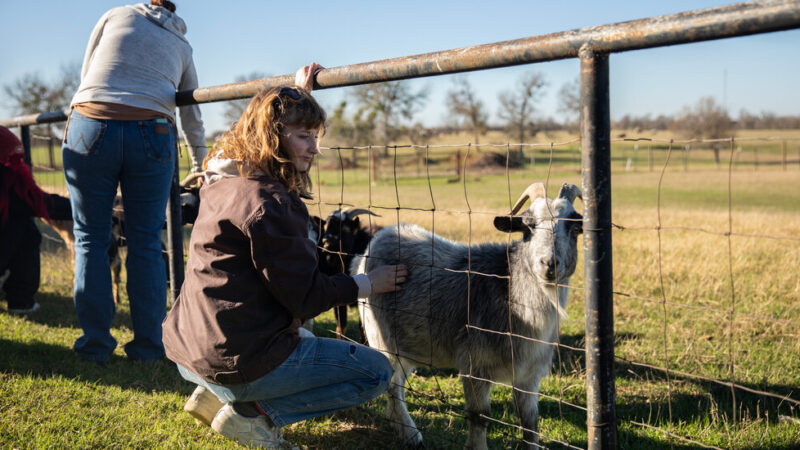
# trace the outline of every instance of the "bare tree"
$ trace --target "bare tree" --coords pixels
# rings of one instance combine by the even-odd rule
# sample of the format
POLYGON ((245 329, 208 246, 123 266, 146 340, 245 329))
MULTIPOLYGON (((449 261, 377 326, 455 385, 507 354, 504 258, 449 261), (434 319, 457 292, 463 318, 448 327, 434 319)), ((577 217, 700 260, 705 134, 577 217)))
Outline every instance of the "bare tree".
POLYGON ((475 144, 479 144, 479 136, 486 133, 487 128, 488 116, 484 104, 477 96, 471 85, 466 77, 455 77, 454 82, 456 88, 447 93, 446 104, 452 118, 457 121, 460 127, 469 130, 472 134, 474 138, 475 144))
POLYGON ((559 101, 558 111, 566 117, 565 124, 568 128, 577 129, 580 125, 580 86, 579 81, 577 78, 562 85, 558 93, 559 101))
MULTIPOLYGON (((528 72, 522 76, 514 90, 504 91, 499 94, 500 107, 498 113, 499 117, 505 121, 508 132, 516 135, 519 143, 525 142, 526 134, 535 135, 537 131, 532 117, 535 110, 535 103, 542 95, 546 83, 543 75, 537 72, 528 72)), ((524 151, 521 145, 516 155, 521 161, 524 157, 524 151)))
POLYGON ((354 125, 362 131, 370 131, 372 135, 386 146, 401 133, 401 120, 411 120, 416 112, 423 106, 427 99, 427 90, 423 88, 416 92, 412 92, 408 83, 396 81, 382 83, 363 85, 353 88, 352 94, 359 109, 354 116, 354 125))
MULTIPOLYGON (((223 113, 224 118, 231 124, 238 121, 244 111, 251 101, 251 98, 247 98, 243 99, 228 101, 225 105, 225 109, 223 113)), ((270 75, 259 72, 253 72, 249 74, 236 77, 234 82, 241 82, 259 79, 268 77, 270 75)))
MULTIPOLYGON (((59 76, 51 82, 45 80, 37 73, 28 73, 17 79, 8 85, 4 86, 4 90, 17 114, 33 114, 61 110, 69 106, 73 95, 77 91, 80 81, 80 63, 75 62, 62 65, 59 76)), ((54 137, 61 137, 63 129, 63 124, 44 124, 31 127, 34 133, 41 134, 46 137, 49 163, 50 168, 55 167, 55 152, 54 137)))
MULTIPOLYGON (((80 65, 76 63, 62 65, 59 77, 52 81, 45 80, 37 73, 28 73, 4 86, 4 91, 17 114, 32 114, 60 110, 69 106, 72 97, 77 90, 80 80, 80 65)), ((62 126, 54 124, 37 125, 39 132, 45 133, 48 137, 59 136, 62 126)))
MULTIPOLYGON (((715 139, 733 136, 733 124, 727 112, 722 106, 717 104, 713 97, 707 96, 699 99, 697 103, 692 107, 686 106, 676 119, 673 124, 674 129, 679 133, 687 137, 697 139, 715 139)), ((713 147, 715 162, 719 165, 719 143, 714 143, 713 147)))

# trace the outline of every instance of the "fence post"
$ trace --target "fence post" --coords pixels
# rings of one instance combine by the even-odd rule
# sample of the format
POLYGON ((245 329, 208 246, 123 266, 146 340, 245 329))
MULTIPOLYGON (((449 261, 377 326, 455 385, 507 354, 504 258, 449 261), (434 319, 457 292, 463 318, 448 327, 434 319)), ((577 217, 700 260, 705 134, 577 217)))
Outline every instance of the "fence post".
POLYGON ((167 205, 166 218, 168 245, 168 249, 170 281, 170 304, 174 304, 180 291, 184 278, 183 251, 183 233, 181 209, 180 203, 179 168, 179 162, 177 148, 176 149, 174 163, 174 172, 169 196, 167 205))
POLYGON ((688 171, 688 164, 690 147, 692 147, 688 144, 687 143, 684 147, 684 156, 683 160, 684 164, 684 171, 688 171))
POLYGON ((455 170, 456 180, 460 180, 461 178, 461 168, 460 164, 461 158, 461 151, 457 149, 457 152, 455 156, 455 170))
POLYGON ((781 145, 782 155, 782 170, 787 170, 787 150, 786 141, 784 140, 781 145))
POLYGON ((757 145, 754 145, 753 149, 754 161, 754 170, 758 170, 759 163, 758 158, 758 149, 757 145))
POLYGON ((594 52, 587 44, 580 49, 581 70, 580 81, 580 94, 582 117, 581 145, 582 149, 582 176, 584 211, 583 225, 586 326, 586 370, 588 449, 616 449, 617 428, 615 404, 613 306, 612 275, 610 134, 609 73, 608 55, 594 52))
POLYGON ((374 186, 377 182, 378 176, 378 166, 377 168, 378 160, 376 154, 372 149, 370 145, 370 159, 372 166, 371 171, 372 169, 372 183, 374 186))
POLYGON ((32 164, 31 147, 30 126, 19 126, 20 136, 20 140, 22 141, 24 149, 24 160, 27 164, 32 169, 33 165, 32 164))

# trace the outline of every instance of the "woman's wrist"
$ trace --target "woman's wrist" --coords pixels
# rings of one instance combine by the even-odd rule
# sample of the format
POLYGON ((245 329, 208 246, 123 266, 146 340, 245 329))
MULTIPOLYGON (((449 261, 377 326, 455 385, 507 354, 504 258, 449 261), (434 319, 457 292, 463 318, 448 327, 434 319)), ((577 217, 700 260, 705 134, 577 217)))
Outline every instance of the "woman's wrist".
POLYGON ((358 274, 352 277, 356 283, 358 287, 358 298, 365 298, 369 296, 372 292, 372 281, 367 274, 358 274))

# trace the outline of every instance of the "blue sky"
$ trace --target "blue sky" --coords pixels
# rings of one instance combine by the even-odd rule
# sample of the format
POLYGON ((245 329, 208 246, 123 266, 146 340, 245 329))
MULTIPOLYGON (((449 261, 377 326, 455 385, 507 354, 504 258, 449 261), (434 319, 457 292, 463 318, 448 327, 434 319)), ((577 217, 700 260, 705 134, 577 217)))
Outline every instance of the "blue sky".
MULTIPOLYGON (((233 82, 237 77, 257 72, 275 75, 291 74, 300 66, 312 60, 331 67, 483 44, 728 4, 716 0, 624 1, 432 1, 306 1, 302 2, 177 0, 178 13, 186 22, 202 87, 233 82)), ((742 108, 754 113, 769 111, 779 114, 800 114, 800 57, 800 31, 796 30, 754 36, 615 54, 610 57, 612 119, 626 114, 674 114, 704 96, 712 96, 736 117, 742 108)), ((127 3, 107 0, 35 0, 26 2, 0 1, 0 15, 5 19, 0 31, 0 87, 9 84, 26 73, 38 72, 44 79, 56 79, 63 65, 81 61, 89 35, 97 19, 109 8, 127 3)), ((468 73, 467 77, 487 107, 491 122, 497 122, 497 93, 509 89, 525 71, 539 71, 549 82, 536 114, 560 118, 556 94, 562 85, 578 77, 577 59, 468 73)), ((432 127, 445 119, 444 97, 453 86, 452 75, 408 81, 414 89, 428 88, 428 104, 414 119, 432 127)), ((221 103, 201 105, 208 132, 227 128, 221 103)), ((345 94, 342 89, 319 90, 316 96, 330 111, 345 94)), ((5 98, 0 97, 0 119, 15 116, 5 98)))

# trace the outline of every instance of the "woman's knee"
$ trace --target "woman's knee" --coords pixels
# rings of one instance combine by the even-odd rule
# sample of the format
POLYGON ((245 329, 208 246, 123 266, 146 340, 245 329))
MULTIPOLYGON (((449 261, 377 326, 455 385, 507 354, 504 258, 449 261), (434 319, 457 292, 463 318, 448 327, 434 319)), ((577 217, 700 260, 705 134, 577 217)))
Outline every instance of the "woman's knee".
POLYGON ((394 369, 387 357, 383 354, 373 349, 369 349, 373 354, 372 370, 375 376, 376 387, 380 393, 387 389, 394 373, 394 369))

